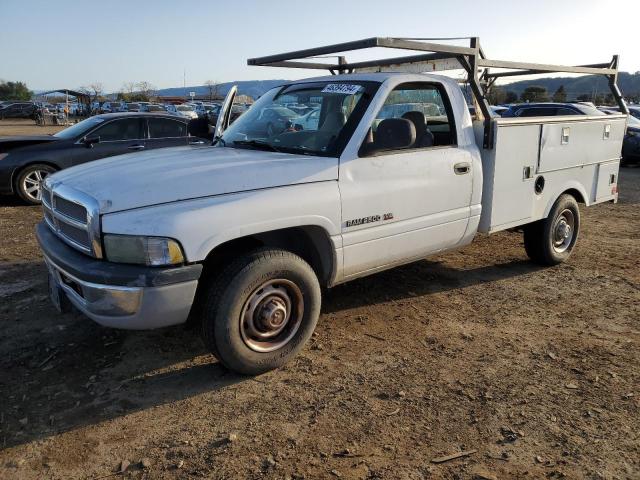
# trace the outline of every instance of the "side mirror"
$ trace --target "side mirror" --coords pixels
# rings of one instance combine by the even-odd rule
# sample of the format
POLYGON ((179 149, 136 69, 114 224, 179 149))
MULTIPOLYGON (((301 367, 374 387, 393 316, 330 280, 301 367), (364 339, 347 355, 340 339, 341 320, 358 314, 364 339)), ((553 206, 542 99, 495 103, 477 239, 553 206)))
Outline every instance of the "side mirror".
POLYGON ((411 147, 415 143, 416 137, 416 130, 414 125, 410 120, 399 118, 383 119, 379 124, 374 135, 374 140, 370 143, 364 143, 361 150, 364 155, 371 155, 379 151, 390 150, 397 150, 411 147))
POLYGON ((95 144, 100 143, 100 137, 98 136, 92 136, 88 137, 84 137, 83 142, 87 148, 92 148, 95 144))

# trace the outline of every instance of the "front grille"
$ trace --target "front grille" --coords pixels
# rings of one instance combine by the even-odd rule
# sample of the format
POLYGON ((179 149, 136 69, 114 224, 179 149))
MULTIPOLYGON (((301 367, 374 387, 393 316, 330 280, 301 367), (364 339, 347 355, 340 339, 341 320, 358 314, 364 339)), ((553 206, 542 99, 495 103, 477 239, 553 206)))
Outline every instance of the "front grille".
POLYGON ((47 203, 45 204, 51 205, 51 193, 50 191, 43 188, 42 191, 42 202, 47 203))
POLYGON ((55 207, 58 212, 80 222, 87 223, 87 211, 85 207, 76 203, 67 200, 57 195, 54 196, 55 207))
POLYGON ((61 222, 58 223, 60 233, 78 244, 83 246, 90 249, 90 243, 88 237, 87 231, 83 229, 61 222))
POLYGON ((97 209, 84 204, 85 202, 77 198, 86 199, 88 203, 93 203, 92 199, 81 193, 62 185, 54 186, 53 190, 45 183, 42 192, 42 202, 45 220, 50 229, 59 237, 68 244, 84 253, 100 258, 99 242, 93 242, 93 238, 97 237, 96 233, 97 229, 94 223, 97 219, 97 209))

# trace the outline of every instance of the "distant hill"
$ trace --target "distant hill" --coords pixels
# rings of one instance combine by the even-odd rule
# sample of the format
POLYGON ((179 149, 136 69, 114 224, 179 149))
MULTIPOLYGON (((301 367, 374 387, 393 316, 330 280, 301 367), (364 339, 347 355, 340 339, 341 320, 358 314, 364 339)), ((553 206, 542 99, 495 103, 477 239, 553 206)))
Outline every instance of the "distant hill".
MULTIPOLYGON (((567 94, 567 99, 574 100, 580 95, 606 95, 609 91, 607 79, 601 76, 583 76, 581 77, 557 77, 553 78, 545 77, 515 82, 501 85, 506 91, 514 91, 519 97, 526 88, 533 85, 545 87, 551 96, 562 84, 567 94)), ((247 95, 255 99, 262 95, 267 91, 289 81, 282 79, 275 80, 255 80, 220 83, 217 90, 219 96, 224 96, 233 84, 238 85, 238 95, 247 95)), ((625 72, 619 72, 618 84, 624 96, 638 101, 640 97, 640 72, 633 74, 625 72)), ((190 91, 196 92, 197 96, 206 95, 210 92, 207 86, 199 86, 176 87, 157 90, 158 96, 178 96, 187 97, 190 91)))
MULTIPOLYGON (((525 89, 530 86, 541 86, 547 89, 548 92, 551 96, 562 84, 567 94, 567 99, 573 100, 580 95, 606 95, 609 91, 608 82, 606 78, 601 76, 584 76, 578 77, 540 78, 522 81, 501 85, 506 91, 512 91, 516 93, 520 96, 525 89)), ((618 79, 618 85, 624 96, 628 98, 636 98, 640 97, 640 71, 633 74, 625 72, 620 72, 618 79)))
MULTIPOLYGON (((233 85, 238 85, 238 95, 247 95, 255 99, 262 95, 270 89, 286 83, 287 80, 280 79, 278 80, 260 80, 244 81, 221 83, 217 85, 217 92, 218 96, 224 96, 233 85)), ((156 92, 158 96, 188 96, 189 92, 195 92, 197 96, 210 94, 207 86, 202 85, 200 86, 176 87, 157 90, 156 92)))

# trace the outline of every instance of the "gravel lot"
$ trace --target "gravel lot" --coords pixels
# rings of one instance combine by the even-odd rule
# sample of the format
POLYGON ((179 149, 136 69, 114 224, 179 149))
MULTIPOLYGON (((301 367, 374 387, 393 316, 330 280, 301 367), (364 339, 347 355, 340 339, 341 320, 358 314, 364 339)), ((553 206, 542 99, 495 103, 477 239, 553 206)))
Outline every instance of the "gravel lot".
POLYGON ((480 238, 469 247, 326 291, 323 311, 315 337, 298 358, 284 368, 256 378, 241 377, 222 369, 206 351, 196 333, 179 327, 149 332, 123 332, 103 328, 76 314, 56 315, 46 293, 46 272, 32 233, 41 211, 4 197, 0 203, 0 479, 137 478, 367 478, 412 479, 435 478, 537 478, 640 479, 640 168, 622 169, 620 203, 583 208, 583 230, 570 262, 553 268, 539 268, 527 262, 520 234, 507 232, 480 238), (466 456, 435 464, 433 459, 464 451, 466 456))
POLYGON ((0 137, 4 136, 25 135, 46 135, 53 134, 63 129, 63 127, 51 125, 41 126, 35 125, 34 121, 30 119, 5 119, 0 121, 0 137))

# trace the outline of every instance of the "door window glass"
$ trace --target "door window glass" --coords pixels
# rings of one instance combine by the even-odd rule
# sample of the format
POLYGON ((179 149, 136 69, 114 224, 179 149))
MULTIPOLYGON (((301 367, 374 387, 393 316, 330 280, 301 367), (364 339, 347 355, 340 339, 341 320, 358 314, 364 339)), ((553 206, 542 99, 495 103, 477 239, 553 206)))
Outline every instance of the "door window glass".
POLYGON ((562 108, 562 107, 557 109, 556 115, 561 115, 559 116, 566 115, 578 115, 578 112, 568 108, 562 108))
POLYGON ((149 138, 166 138, 185 137, 187 134, 187 128, 186 123, 176 121, 168 119, 158 118, 148 118, 149 132, 149 138))
POLYGON ((389 95, 373 122, 362 149, 375 151, 388 150, 430 148, 428 147, 456 145, 455 127, 450 107, 446 96, 436 85, 420 83, 398 85, 389 95), (406 142, 399 141, 400 136, 405 138, 406 142))
POLYGON ((127 118, 113 121, 97 129, 92 135, 99 136, 101 142, 111 141, 128 140, 140 139, 144 138, 141 127, 142 122, 137 118, 127 118))
POLYGON ((555 116, 557 108, 552 107, 534 107, 530 108, 525 108, 521 110, 518 115, 520 117, 527 117, 550 116, 555 116))

